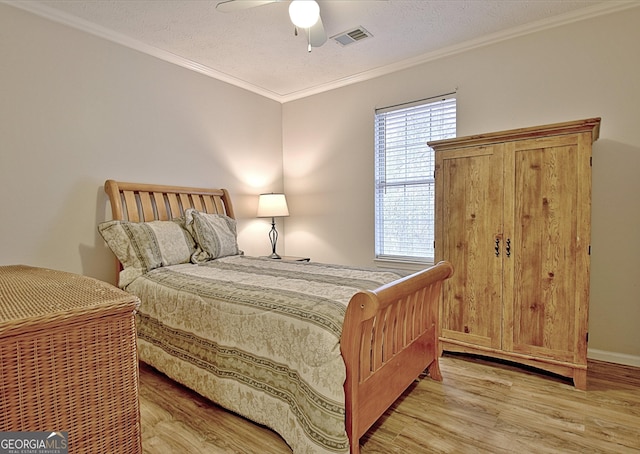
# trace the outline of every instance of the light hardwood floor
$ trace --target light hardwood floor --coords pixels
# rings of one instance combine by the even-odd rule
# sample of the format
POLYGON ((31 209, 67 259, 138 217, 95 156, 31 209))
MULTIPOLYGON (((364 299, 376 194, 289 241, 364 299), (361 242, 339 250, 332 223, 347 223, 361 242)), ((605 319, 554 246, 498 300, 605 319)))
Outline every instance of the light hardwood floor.
MULTIPOLYGON (((640 453, 640 369, 589 360, 587 392, 577 390, 564 379, 505 364, 463 356, 445 355, 440 361, 444 382, 438 382, 425 378, 413 384, 361 440, 362 454, 421 453, 640 453)), ((143 450, 145 454, 194 453, 291 453, 290 449, 277 434, 222 409, 145 365, 141 365, 141 407, 143 450)))

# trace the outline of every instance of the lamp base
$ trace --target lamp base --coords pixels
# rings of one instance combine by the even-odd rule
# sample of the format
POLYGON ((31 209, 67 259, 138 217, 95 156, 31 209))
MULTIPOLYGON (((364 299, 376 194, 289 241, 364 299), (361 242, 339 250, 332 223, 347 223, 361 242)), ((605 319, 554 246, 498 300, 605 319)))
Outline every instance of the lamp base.
POLYGON ((275 217, 272 217, 272 227, 270 233, 269 231, 269 236, 272 247, 272 254, 268 256, 268 258, 275 259, 281 259, 281 258, 276 252, 276 246, 278 237, 278 233, 275 226, 275 217))

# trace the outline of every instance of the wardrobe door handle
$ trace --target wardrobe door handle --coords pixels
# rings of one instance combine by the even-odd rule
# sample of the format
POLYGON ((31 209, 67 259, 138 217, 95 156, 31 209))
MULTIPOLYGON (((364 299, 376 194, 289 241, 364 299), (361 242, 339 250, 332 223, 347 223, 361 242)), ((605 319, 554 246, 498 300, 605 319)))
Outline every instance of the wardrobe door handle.
POLYGON ((507 238, 506 243, 506 256, 509 257, 510 257, 511 253, 510 240, 511 239, 507 238))
POLYGON ((498 257, 499 257, 500 253, 500 245, 499 247, 500 240, 501 239, 497 238, 495 240, 495 256, 498 257))

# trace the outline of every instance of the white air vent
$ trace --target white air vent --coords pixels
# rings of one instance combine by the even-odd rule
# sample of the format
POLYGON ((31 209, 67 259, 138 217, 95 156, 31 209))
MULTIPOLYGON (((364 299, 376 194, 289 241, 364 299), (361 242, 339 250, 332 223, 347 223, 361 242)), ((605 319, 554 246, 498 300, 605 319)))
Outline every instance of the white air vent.
POLYGON ((331 38, 343 46, 346 46, 355 43, 364 39, 369 38, 373 36, 366 30, 362 27, 360 27, 332 36, 331 38))

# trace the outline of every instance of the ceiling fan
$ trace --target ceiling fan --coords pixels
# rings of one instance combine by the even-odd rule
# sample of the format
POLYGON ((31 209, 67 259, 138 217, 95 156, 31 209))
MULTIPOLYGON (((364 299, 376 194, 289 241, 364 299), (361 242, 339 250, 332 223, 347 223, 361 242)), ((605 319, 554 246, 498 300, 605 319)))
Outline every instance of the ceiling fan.
MULTIPOLYGON (((290 18, 295 27, 295 34, 298 35, 298 29, 303 29, 307 36, 308 48, 308 52, 311 52, 312 47, 321 47, 327 40, 327 35, 320 16, 319 7, 318 3, 313 0, 291 0, 289 7, 289 12, 290 18)), ((229 12, 256 7, 272 3, 280 2, 285 0, 228 0, 217 3, 216 10, 223 12, 229 12)))

